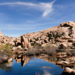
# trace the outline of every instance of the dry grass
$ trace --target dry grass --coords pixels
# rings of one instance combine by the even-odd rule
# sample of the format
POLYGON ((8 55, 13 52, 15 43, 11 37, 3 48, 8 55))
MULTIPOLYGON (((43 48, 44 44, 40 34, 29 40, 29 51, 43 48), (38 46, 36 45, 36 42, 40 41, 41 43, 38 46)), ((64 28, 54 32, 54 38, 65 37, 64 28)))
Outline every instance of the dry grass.
POLYGON ((51 56, 56 54, 56 48, 57 50, 56 46, 52 45, 48 45, 44 47, 40 46, 36 46, 30 49, 28 49, 27 54, 30 55, 35 55, 46 54, 51 56))
POLYGON ((53 45, 47 45, 44 49, 46 54, 47 54, 51 56, 55 55, 56 53, 56 51, 57 47, 53 45))
POLYGON ((27 55, 31 55, 29 56, 34 55, 40 55, 42 51, 42 47, 40 46, 36 46, 30 49, 28 49, 27 54, 27 55))

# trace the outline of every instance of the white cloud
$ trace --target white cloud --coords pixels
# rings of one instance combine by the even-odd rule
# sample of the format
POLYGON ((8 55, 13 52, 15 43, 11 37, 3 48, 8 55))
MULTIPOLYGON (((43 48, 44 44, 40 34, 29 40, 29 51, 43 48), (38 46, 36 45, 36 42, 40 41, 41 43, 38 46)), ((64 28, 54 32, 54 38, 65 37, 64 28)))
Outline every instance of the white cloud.
POLYGON ((37 3, 25 2, 8 2, 0 3, 0 6, 24 6, 31 7, 35 9, 37 9, 43 11, 42 17, 43 16, 44 17, 51 13, 53 9, 53 5, 55 1, 55 0, 54 1, 46 3, 39 3, 35 4, 37 3))
POLYGON ((52 3, 45 3, 47 4, 43 3, 43 7, 44 11, 42 16, 44 17, 51 13, 53 10, 53 5, 55 1, 50 2, 52 3))
POLYGON ((53 75, 51 73, 46 70, 42 71, 44 72, 43 75, 53 75))

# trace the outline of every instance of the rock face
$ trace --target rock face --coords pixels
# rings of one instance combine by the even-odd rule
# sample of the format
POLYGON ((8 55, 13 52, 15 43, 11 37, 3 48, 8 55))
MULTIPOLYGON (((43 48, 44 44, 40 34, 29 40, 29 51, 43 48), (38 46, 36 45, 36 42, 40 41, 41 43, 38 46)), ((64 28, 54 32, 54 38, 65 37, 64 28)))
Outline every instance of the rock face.
POLYGON ((58 46, 62 44, 63 44, 63 46, 67 47, 67 46, 71 47, 72 45, 72 48, 75 44, 75 22, 69 21, 71 22, 66 22, 61 24, 58 26, 47 29, 42 31, 30 33, 25 34, 22 36, 18 38, 17 37, 16 44, 16 45, 20 45, 25 48, 28 48, 32 46, 38 45, 42 45, 48 43, 46 44, 50 43, 53 44, 57 44, 58 46))
POLYGON ((14 37, 10 37, 3 35, 0 31, 0 45, 3 44, 7 44, 8 43, 12 45, 15 45, 14 40, 16 39, 14 37))
POLYGON ((31 47, 31 45, 28 39, 29 38, 24 37, 26 36, 22 36, 18 38, 15 40, 15 45, 17 46, 21 46, 22 48, 26 48, 26 49, 31 47))
POLYGON ((26 37, 22 36, 21 37, 21 44, 23 48, 30 48, 31 47, 30 43, 26 37))

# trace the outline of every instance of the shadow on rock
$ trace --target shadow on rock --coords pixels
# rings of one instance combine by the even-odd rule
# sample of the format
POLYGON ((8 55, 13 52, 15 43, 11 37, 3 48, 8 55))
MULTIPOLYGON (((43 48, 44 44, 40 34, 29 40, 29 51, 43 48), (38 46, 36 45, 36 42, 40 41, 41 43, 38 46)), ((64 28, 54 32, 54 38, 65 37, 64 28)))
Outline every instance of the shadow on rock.
POLYGON ((72 73, 63 72, 62 75, 75 75, 72 71, 72 73))

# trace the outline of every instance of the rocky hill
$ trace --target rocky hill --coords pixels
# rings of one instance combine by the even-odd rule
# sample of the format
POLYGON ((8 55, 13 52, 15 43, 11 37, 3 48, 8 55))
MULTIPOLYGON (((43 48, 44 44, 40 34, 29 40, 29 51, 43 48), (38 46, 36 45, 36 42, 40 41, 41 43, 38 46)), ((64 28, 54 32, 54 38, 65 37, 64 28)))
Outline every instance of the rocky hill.
POLYGON ((61 48, 66 47, 73 49, 75 48, 75 22, 71 21, 67 22, 65 22, 60 24, 60 25, 47 29, 42 31, 30 33, 25 34, 17 38, 11 37, 10 37, 3 35, 0 31, 0 45, 3 44, 7 44, 8 43, 16 47, 24 48, 28 49, 26 48, 31 48, 38 45, 41 46, 49 45, 50 43, 50 45, 53 44, 57 46, 58 47, 62 46, 61 47, 61 48))
POLYGON ((73 49, 75 45, 75 22, 71 21, 67 22, 65 22, 60 24, 60 25, 47 29, 42 31, 30 33, 25 34, 19 37, 15 40, 15 44, 16 46, 20 46, 24 48, 30 48, 37 45, 43 46, 49 44, 53 44, 59 47, 60 46, 65 47, 69 47, 73 49))
POLYGON ((0 32, 0 45, 4 44, 8 44, 8 43, 12 45, 15 45, 14 40, 16 39, 13 37, 9 37, 2 34, 2 32, 0 32))

